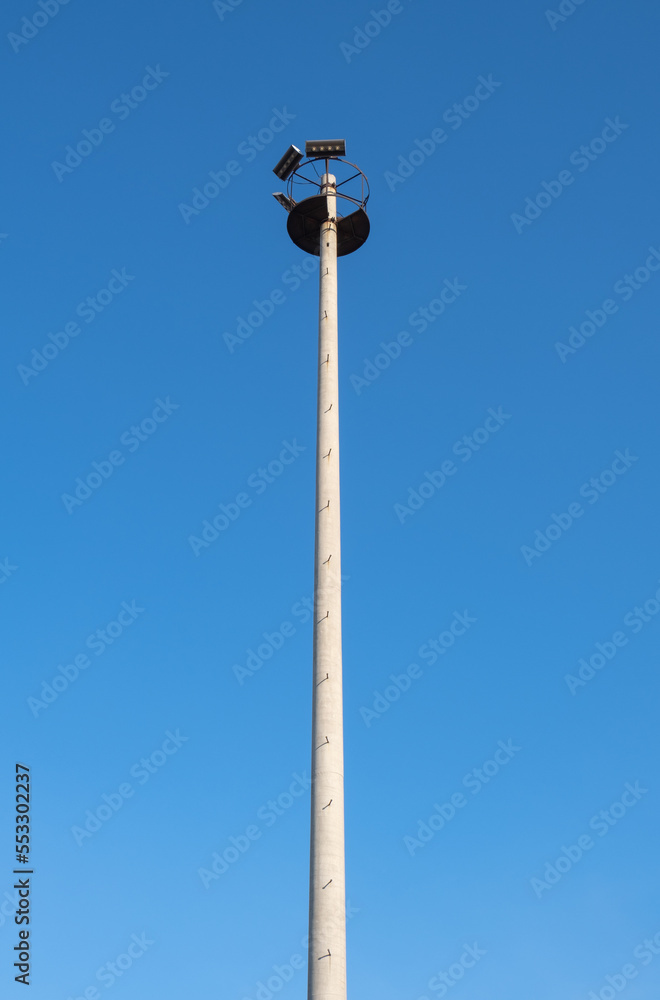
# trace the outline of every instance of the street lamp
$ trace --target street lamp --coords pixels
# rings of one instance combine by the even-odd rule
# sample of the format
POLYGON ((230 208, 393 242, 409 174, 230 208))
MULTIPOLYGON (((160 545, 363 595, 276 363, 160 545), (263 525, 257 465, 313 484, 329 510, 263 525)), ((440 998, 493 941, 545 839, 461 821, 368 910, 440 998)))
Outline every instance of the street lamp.
POLYGON ((320 257, 320 284, 317 417, 315 552, 314 587, 312 752, 308 1000, 346 1000, 346 955, 342 678, 338 367, 337 258, 355 251, 368 239, 370 227, 365 208, 369 195, 368 181, 359 168, 344 159, 344 140, 306 142, 306 159, 294 161, 290 148, 274 170, 280 177, 286 171, 288 195, 274 195, 288 211, 287 230, 294 243, 306 252, 320 257), (325 170, 319 175, 316 162, 325 161, 325 170), (300 188, 306 197, 295 199, 300 188), (330 160, 336 175, 329 172, 330 160))

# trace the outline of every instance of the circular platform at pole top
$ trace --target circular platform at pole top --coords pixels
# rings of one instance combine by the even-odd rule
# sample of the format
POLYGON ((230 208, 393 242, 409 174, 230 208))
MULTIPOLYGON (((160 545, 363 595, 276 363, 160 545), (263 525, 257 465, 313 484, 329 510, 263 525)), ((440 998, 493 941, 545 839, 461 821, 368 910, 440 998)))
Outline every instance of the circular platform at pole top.
MULTIPOLYGON (((288 215, 287 228, 289 235, 294 243, 308 254, 320 256, 320 227, 327 219, 327 199, 325 195, 315 195, 296 203, 288 215)), ((337 218, 337 255, 342 256, 352 253, 361 247, 369 235, 370 225, 367 214, 363 207, 360 207, 349 215, 337 218)))

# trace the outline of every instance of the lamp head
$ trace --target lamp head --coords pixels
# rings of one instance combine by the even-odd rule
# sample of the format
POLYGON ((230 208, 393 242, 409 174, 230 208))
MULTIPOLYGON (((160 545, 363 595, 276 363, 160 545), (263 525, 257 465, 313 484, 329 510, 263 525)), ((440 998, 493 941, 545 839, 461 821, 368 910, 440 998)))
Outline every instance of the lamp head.
POLYGON ((326 140, 322 141, 317 140, 313 141, 306 141, 305 148, 307 158, 338 157, 343 157, 346 153, 346 145, 345 140, 326 140))
POLYGON ((282 192, 276 192, 272 195, 278 202, 281 205, 285 208, 287 212, 291 211, 295 204, 295 202, 285 194, 282 192))
POLYGON ((286 180, 299 164, 303 157, 302 152, 292 144, 272 171, 282 180, 286 180))

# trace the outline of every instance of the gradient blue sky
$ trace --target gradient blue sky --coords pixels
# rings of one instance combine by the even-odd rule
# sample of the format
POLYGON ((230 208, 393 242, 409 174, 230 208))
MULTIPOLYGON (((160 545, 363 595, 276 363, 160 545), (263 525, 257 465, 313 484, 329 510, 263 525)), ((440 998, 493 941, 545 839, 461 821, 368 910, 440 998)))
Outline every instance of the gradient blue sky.
POLYGON ((289 240, 272 168, 290 142, 339 135, 371 181, 371 236, 364 249, 340 262, 340 300, 349 996, 397 1000, 450 996, 456 1000, 612 1000, 616 973, 626 1000, 653 1000, 660 984, 659 914, 657 712, 659 537, 658 395, 660 263, 657 40, 660 18, 656 4, 587 0, 554 19, 543 2, 401 2, 377 33, 368 4, 244 1, 228 10, 209 1, 65 4, 44 22, 37 0, 7 0, 2 15, 6 153, 0 247, 3 277, 5 472, 1 589, 3 608, 1 978, 7 996, 22 993, 13 980, 13 777, 15 760, 31 766, 33 806, 32 1000, 200 996, 225 1000, 304 1000, 307 916, 311 630, 304 603, 312 594, 317 271, 289 240), (239 345, 228 335, 275 292, 272 313, 239 345), (223 503, 235 517, 207 547, 190 545, 223 503), (233 162, 223 190, 191 214, 193 192, 233 162), (486 953, 449 987, 438 976, 464 957, 466 945, 486 953), (105 801, 123 804, 88 838, 75 833, 105 801), (266 633, 277 648, 251 676, 242 671, 266 633), (461 294, 424 328, 423 313, 452 284, 461 294), (434 662, 429 640, 449 644, 456 615, 475 620, 434 662), (66 500, 95 464, 99 484, 81 504, 66 500), (457 813, 436 831, 425 825, 454 795, 457 813), (590 843, 551 886, 539 887, 558 858, 575 857, 590 843), (228 870, 210 880, 199 874, 230 849, 228 870), (107 970, 132 942, 133 962, 118 976, 107 970), (249 145, 279 112, 282 131, 249 145), (85 129, 97 144, 75 164, 85 129), (389 366, 382 348, 406 342, 389 366))

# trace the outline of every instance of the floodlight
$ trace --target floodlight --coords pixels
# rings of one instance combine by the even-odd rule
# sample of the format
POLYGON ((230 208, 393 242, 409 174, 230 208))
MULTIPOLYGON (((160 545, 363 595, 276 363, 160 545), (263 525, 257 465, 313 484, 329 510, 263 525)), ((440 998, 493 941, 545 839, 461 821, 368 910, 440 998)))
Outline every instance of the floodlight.
POLYGON ((320 141, 306 141, 305 151, 307 157, 317 157, 326 156, 343 157, 346 153, 345 140, 330 140, 320 141))
POLYGON ((302 152, 292 144, 284 155, 273 169, 273 172, 282 180, 286 180, 299 164, 303 157, 302 152))
POLYGON ((295 204, 295 202, 290 198, 282 192, 274 192, 273 196, 278 202, 281 205, 289 212, 291 211, 295 204))

